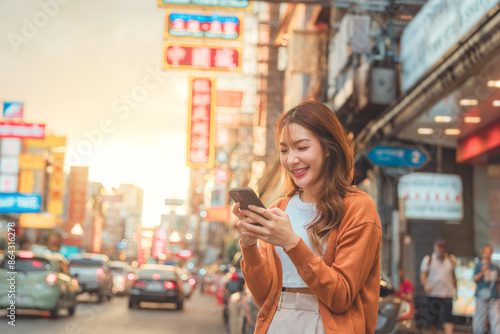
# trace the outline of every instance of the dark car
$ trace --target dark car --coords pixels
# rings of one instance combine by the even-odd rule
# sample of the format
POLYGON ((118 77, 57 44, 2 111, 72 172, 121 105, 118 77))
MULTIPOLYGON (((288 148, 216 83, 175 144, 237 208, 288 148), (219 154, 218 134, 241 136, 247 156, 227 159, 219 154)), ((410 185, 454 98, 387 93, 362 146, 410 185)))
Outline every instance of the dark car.
POLYGON ((141 266, 133 283, 129 296, 129 308, 139 307, 141 302, 162 303, 171 303, 175 304, 177 310, 182 310, 185 297, 184 293, 183 282, 175 266, 165 265, 146 264, 141 266))
POLYGON ((78 289, 78 282, 69 275, 68 268, 68 262, 64 256, 58 253, 48 251, 41 253, 35 253, 31 251, 18 251, 20 252, 6 254, 0 265, 0 305, 3 310, 7 309, 12 306, 11 302, 15 297, 15 309, 29 309, 45 311, 49 311, 51 319, 59 317, 59 310, 67 308, 69 315, 73 315, 77 304, 76 298, 78 289), (16 272, 15 280, 12 279, 12 272, 16 272))
POLYGON ((71 254, 69 258, 70 264, 69 271, 71 275, 77 279, 80 286, 79 294, 86 293, 97 296, 99 304, 104 301, 104 297, 111 301, 113 294, 113 278, 110 266, 110 262, 109 257, 103 254, 83 253, 71 254))
MULTIPOLYGON (((402 334, 419 333, 414 316, 414 307, 412 302, 397 297, 395 290, 391 281, 386 274, 382 272, 380 283, 380 294, 377 321, 375 334, 402 334)), ((226 324, 227 332, 231 334, 248 334, 253 333, 259 309, 255 304, 248 288, 244 288, 232 294, 228 301, 227 311, 228 316, 226 324)))

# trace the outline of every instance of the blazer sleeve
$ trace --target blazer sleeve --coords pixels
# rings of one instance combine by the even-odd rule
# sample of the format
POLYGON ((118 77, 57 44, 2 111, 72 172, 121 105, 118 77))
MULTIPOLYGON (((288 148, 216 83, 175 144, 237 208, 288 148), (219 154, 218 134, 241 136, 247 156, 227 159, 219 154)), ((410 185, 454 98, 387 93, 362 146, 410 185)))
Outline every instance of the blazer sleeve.
POLYGON ((343 313, 351 307, 356 297, 364 286, 370 274, 380 272, 372 269, 380 265, 380 249, 382 236, 380 222, 373 203, 371 199, 356 206, 360 213, 350 217, 345 216, 339 228, 337 247, 335 251, 335 259, 331 266, 327 265, 321 257, 312 252, 301 238, 297 245, 286 252, 295 265, 300 276, 316 296, 334 313, 343 313), (366 208, 371 203, 372 207, 366 208))
MULTIPOLYGON (((259 240, 255 245, 248 247, 243 246, 240 239, 240 244, 242 252, 241 269, 247 285, 257 306, 262 307, 270 292, 272 287, 272 272, 268 258, 268 256, 272 256, 271 247, 273 246, 259 240)), ((277 201, 268 207, 272 208, 277 206, 277 201)))
POLYGON ((241 269, 247 285, 252 295, 253 300, 257 306, 262 307, 271 290, 272 280, 272 273, 269 262, 266 257, 262 254, 266 250, 256 245, 249 247, 242 246, 240 239, 240 244, 242 252, 241 269))

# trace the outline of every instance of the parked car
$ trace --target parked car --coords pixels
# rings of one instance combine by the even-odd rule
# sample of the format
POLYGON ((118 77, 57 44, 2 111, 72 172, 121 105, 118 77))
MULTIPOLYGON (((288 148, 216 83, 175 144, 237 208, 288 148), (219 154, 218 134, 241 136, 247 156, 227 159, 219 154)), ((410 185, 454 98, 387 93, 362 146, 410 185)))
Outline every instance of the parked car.
POLYGON ((97 295, 98 301, 100 303, 104 301, 104 297, 111 301, 113 294, 113 278, 110 266, 110 262, 109 257, 103 254, 83 253, 78 253, 76 254, 71 254, 69 258, 70 265, 69 270, 70 274, 77 279, 80 286, 79 294, 86 293, 97 295))
MULTIPOLYGON (((375 332, 375 334, 410 334, 419 333, 415 319, 413 302, 402 299, 396 296, 393 284, 386 274, 382 272, 380 283, 380 293, 377 322, 375 332)), ((232 294, 228 300, 227 311, 226 332, 233 334, 248 334, 253 333, 259 309, 252 300, 251 294, 245 284, 242 289, 232 294)))
POLYGON ((77 303, 76 298, 79 286, 77 281, 70 276, 68 268, 69 264, 66 258, 60 254, 48 251, 43 253, 35 253, 31 251, 21 251, 11 254, 7 253, 0 264, 0 308, 5 309, 10 306, 11 297, 15 297, 15 309, 29 309, 49 311, 51 318, 58 318, 60 309, 67 309, 70 316, 74 314, 77 303), (11 272, 16 272, 14 281, 10 280, 12 276, 11 272), (12 285, 16 289, 11 289, 12 285))
POLYGON ((177 311, 182 309, 185 297, 181 278, 175 266, 167 265, 146 264, 141 266, 133 283, 129 298, 129 308, 140 307, 140 302, 167 303, 175 303, 177 311))
POLYGON ((131 289, 135 276, 133 269, 129 264, 123 261, 111 261, 110 266, 113 278, 113 293, 119 295, 128 295, 131 289))

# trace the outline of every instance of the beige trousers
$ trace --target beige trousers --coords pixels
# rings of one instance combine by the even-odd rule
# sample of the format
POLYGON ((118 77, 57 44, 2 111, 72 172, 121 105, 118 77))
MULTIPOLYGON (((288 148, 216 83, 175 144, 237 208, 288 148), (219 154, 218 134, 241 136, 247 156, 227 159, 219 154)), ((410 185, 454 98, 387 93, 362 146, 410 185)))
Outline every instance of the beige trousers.
POLYGON ((282 292, 280 298, 277 310, 267 331, 267 334, 325 334, 324 328, 319 310, 317 299, 315 295, 295 293, 286 292, 282 292))

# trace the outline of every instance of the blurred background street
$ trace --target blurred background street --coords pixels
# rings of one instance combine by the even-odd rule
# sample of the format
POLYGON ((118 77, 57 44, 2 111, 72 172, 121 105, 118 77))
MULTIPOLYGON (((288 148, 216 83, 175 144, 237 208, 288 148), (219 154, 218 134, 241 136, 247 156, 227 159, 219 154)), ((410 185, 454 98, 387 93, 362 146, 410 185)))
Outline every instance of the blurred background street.
POLYGON ((282 195, 282 170, 274 140, 274 124, 281 113, 308 99, 326 104, 341 122, 352 141, 355 158, 354 184, 374 200, 382 225, 380 298, 376 334, 421 332, 429 323, 424 288, 420 280, 421 260, 432 252, 435 239, 446 239, 448 253, 456 256, 457 288, 452 310, 457 331, 470 332, 476 306, 474 268, 480 260, 480 247, 491 244, 493 264, 500 265, 500 0, 265 0, 105 0, 0 0, 0 332, 39 333, 253 333, 258 310, 241 274, 239 236, 229 194, 230 188, 252 187, 267 207, 282 195), (403 279, 415 289, 409 296, 401 295, 403 279))
MULTIPOLYGON (((128 310, 127 301, 125 297, 116 297, 110 302, 100 305, 90 302, 86 295, 80 297, 81 302, 78 306, 74 317, 68 317, 66 313, 61 312, 61 318, 55 321, 47 318, 47 314, 27 310, 18 312, 18 319, 16 327, 9 327, 2 321, 0 327, 4 333, 31 333, 50 334, 83 333, 93 334, 102 333, 114 334, 131 333, 142 333, 149 334, 158 333, 173 334, 177 333, 198 334, 217 334, 224 333, 224 326, 222 322, 222 306, 217 304, 213 297, 196 293, 190 301, 186 303, 184 312, 180 313, 176 311, 169 305, 145 304, 143 309, 128 310)), ((6 312, 1 312, 0 316, 5 317, 6 312)))

